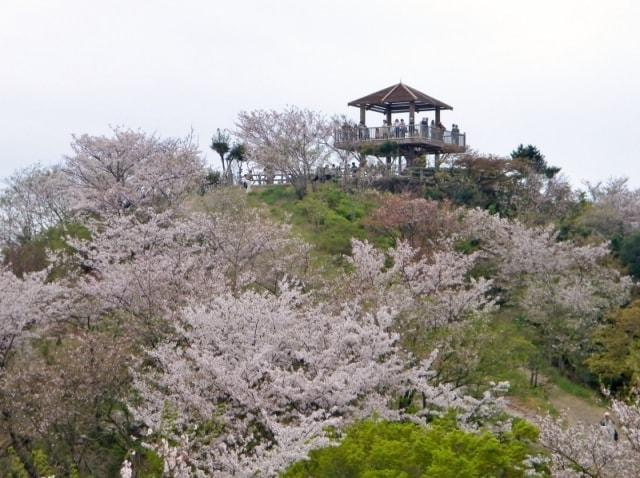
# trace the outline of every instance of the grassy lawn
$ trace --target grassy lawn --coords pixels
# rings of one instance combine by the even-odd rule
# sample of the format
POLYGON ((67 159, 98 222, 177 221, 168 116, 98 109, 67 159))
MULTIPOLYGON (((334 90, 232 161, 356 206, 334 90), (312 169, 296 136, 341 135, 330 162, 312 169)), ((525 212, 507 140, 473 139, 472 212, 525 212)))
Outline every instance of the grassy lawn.
POLYGON ((248 195, 250 203, 257 206, 266 206, 274 219, 289 222, 297 233, 314 246, 320 255, 335 261, 345 254, 349 254, 351 250, 351 239, 368 240, 380 247, 390 247, 393 243, 393 238, 386 236, 377 236, 368 231, 365 223, 368 216, 379 204, 379 194, 373 191, 345 193, 335 184, 318 185, 316 191, 311 191, 301 200, 297 198, 291 186, 269 186, 256 188, 248 195))

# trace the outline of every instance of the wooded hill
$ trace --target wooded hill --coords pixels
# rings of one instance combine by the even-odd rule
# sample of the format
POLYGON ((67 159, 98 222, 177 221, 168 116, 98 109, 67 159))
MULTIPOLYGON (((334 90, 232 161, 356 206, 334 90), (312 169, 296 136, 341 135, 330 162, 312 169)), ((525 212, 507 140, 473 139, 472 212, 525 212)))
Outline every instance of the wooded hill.
MULTIPOLYGON (((327 161, 330 146, 319 140, 295 146, 273 142, 270 149, 241 128, 235 145, 219 133, 212 145, 222 158, 223 174, 209 172, 190 138, 162 139, 137 131, 117 129, 108 137, 75 136, 72 155, 55 167, 34 166, 14 173, 0 195, 0 228, 3 262, 0 272, 0 475, 14 477, 75 476, 403 477, 640 476, 640 411, 635 398, 639 369, 640 312, 634 280, 640 273, 640 193, 618 178, 576 192, 535 146, 518 147, 510 158, 487 157, 471 152, 451 158, 425 182, 408 175, 370 174, 360 156, 357 173, 313 181, 313 168, 327 161), (552 389, 610 411, 610 416, 585 423, 563 420, 550 395, 552 389), (265 167, 275 154, 294 184, 242 188, 243 169, 265 167)), ((346 164, 363 152, 336 158, 346 164)))

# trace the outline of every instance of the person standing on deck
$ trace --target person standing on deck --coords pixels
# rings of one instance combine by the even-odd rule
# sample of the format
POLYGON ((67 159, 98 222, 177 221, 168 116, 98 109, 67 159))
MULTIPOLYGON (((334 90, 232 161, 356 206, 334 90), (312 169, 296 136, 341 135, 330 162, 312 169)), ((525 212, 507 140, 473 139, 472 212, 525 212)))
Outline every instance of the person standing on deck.
POLYGON ((425 116, 421 121, 420 126, 420 136, 424 138, 428 138, 428 120, 425 116))
POLYGON ((365 125, 361 123, 358 127, 358 132, 359 140, 363 140, 368 139, 367 136, 368 131, 365 125))

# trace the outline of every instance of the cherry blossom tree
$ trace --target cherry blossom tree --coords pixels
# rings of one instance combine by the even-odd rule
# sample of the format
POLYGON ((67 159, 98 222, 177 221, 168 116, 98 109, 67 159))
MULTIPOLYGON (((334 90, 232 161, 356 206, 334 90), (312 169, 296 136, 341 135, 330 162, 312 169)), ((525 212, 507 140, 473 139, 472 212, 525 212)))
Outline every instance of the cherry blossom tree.
MULTIPOLYGON (((137 318, 141 333, 147 333, 153 339, 183 304, 192 286, 190 280, 198 281, 205 288, 208 282, 194 270, 197 263, 195 256, 196 249, 191 242, 190 232, 185 223, 172 211, 156 214, 149 210, 126 216, 110 216, 106 221, 92 224, 92 240, 69 240, 70 245, 75 249, 73 260, 80 270, 84 270, 77 283, 78 299, 82 304, 79 308, 88 324, 105 314, 125 313, 137 318)), ((59 260, 65 261, 67 257, 61 256, 59 260)))
POLYGON ((238 137, 245 143, 248 159, 267 170, 284 173, 289 176, 300 198, 306 193, 308 181, 313 171, 326 160, 331 151, 327 146, 331 131, 330 123, 319 113, 311 110, 288 107, 282 111, 266 110, 243 111, 239 115, 236 124, 238 137))
MULTIPOLYGON (((263 218, 259 212, 237 207, 223 211, 203 211, 184 215, 172 209, 158 214, 151 210, 123 216, 112 216, 91 226, 92 238, 88 241, 70 239, 69 243, 75 248, 74 261, 80 270, 87 271, 77 283, 78 296, 87 321, 108 314, 124 312, 138 318, 152 338, 157 336, 168 320, 172 321, 191 298, 206 297, 225 291, 237 292, 253 284, 274 291, 278 281, 288 272, 304 269, 308 247, 291 235, 289 226, 275 224, 263 218)), ((63 255, 59 260, 67 260, 63 255)))
POLYGON ((234 293, 252 284, 259 285, 273 291, 277 291, 277 283, 287 274, 301 276, 306 268, 309 246, 292 236, 289 226, 276 224, 263 218, 258 211, 239 208, 225 213, 196 213, 191 215, 187 226, 200 242, 201 252, 198 259, 209 268, 222 272, 226 287, 234 293))
POLYGON ((17 277, 4 266, 0 265, 0 377, 12 351, 20 344, 29 338, 36 336, 40 329, 60 318, 64 312, 67 293, 66 289, 56 284, 50 284, 46 282, 46 271, 40 273, 26 274, 22 279, 17 277))
POLYGON ((605 416, 602 423, 590 424, 579 422, 569 426, 561 419, 546 417, 539 423, 540 431, 540 442, 551 454, 552 472, 554 477, 573 478, 591 477, 596 478, 630 478, 640 476, 640 403, 636 400, 630 404, 613 399, 610 407, 612 418, 605 416))
POLYGON ((487 295, 492 282, 483 278, 478 279, 466 278, 480 254, 466 255, 453 251, 451 241, 444 241, 443 250, 435 252, 429 256, 420 256, 419 251, 411 247, 408 242, 400 241, 395 248, 385 251, 392 261, 392 266, 386 267, 386 255, 367 242, 352 240, 353 256, 349 260, 353 266, 353 273, 344 278, 341 284, 347 284, 348 294, 363 305, 385 306, 393 308, 404 321, 404 330, 413 322, 413 328, 430 329, 463 321, 471 316, 491 311, 493 307, 493 300, 487 295))
POLYGON ((592 228, 608 239, 616 234, 626 234, 637 231, 640 226, 640 189, 631 189, 628 184, 628 178, 612 178, 603 183, 586 183, 587 190, 592 206, 580 220, 585 225, 592 228))
POLYGON ((182 451, 165 451, 168 456, 185 456, 193 468, 214 476, 272 476, 292 462, 304 458, 310 449, 328 444, 327 431, 372 414, 387 418, 420 420, 420 415, 433 413, 432 409, 458 408, 460 420, 469 426, 477 419, 495 414, 501 405, 490 392, 481 399, 470 398, 449 385, 430 384, 432 356, 421 360, 402 350, 399 335, 393 331, 398 318, 409 313, 423 314, 430 327, 463 320, 492 306, 485 296, 488 281, 465 281, 464 274, 475 260, 449 251, 428 259, 415 260, 417 252, 404 243, 390 252, 395 264, 388 271, 384 267, 384 256, 368 244, 354 241, 353 272, 348 280, 354 293, 333 293, 331 301, 321 300, 289 282, 280 282, 276 293, 248 290, 192 300, 184 310, 179 327, 179 340, 171 340, 147 351, 156 367, 136 373, 136 387, 143 400, 135 409, 136 416, 153 430, 160 450, 163 437, 182 444, 182 451), (407 392, 419 394, 424 410, 415 417, 392 405, 394 400, 407 392))
POLYGON ((137 388, 146 401, 136 409, 137 417, 154 430, 175 436, 190 434, 192 442, 186 451, 193 466, 214 476, 273 476, 287 464, 305 457, 309 449, 328 444, 327 429, 375 413, 384 418, 399 419, 403 412, 390 406, 390 399, 408 389, 424 393, 425 401, 445 407, 458 405, 465 420, 495 412, 496 403, 488 396, 481 400, 460 397, 452 389, 429 384, 429 360, 407 365, 397 345, 398 336, 389 330, 394 315, 383 309, 371 313, 363 312, 354 304, 345 304, 341 314, 329 313, 322 304, 315 305, 298 289, 282 284, 278 295, 245 292, 238 297, 228 294, 218 296, 208 303, 185 310, 185 325, 181 332, 187 347, 171 341, 149 352, 161 369, 137 377, 137 388))
POLYGON ((345 124, 354 129, 358 126, 350 118, 345 115, 333 115, 330 120, 330 124, 331 132, 328 144, 332 153, 339 160, 339 166, 343 173, 341 178, 342 182, 342 188, 346 189, 347 185, 352 177, 349 173, 351 161, 356 161, 360 168, 366 165, 366 155, 361 153, 355 146, 348 148, 337 148, 335 144, 334 132, 343 129, 345 124))
POLYGON ((406 242, 401 242, 394 248, 385 252, 377 250, 367 242, 353 241, 353 272, 339 281, 339 290, 333 291, 330 297, 345 293, 366 307, 386 305, 398 311, 394 320, 394 329, 400 331, 403 345, 418 354, 422 354, 435 348, 439 351, 432 366, 438 378, 449 374, 443 372, 453 366, 449 364, 464 355, 465 362, 459 366, 468 372, 480 359, 480 350, 458 345, 462 336, 478 333, 496 307, 492 291, 492 281, 482 278, 474 279, 470 274, 481 256, 477 253, 466 255, 453 250, 453 242, 450 238, 437 243, 438 248, 427 254, 413 248, 406 242))
POLYGON ((533 172, 525 175, 519 183, 519 187, 512 199, 512 206, 515 216, 522 222, 528 225, 542 225, 547 224, 551 221, 558 221, 568 217, 570 213, 577 212, 578 202, 576 196, 567 178, 562 175, 549 176, 533 172))
POLYGON ((585 358, 581 356, 587 346, 593 329, 605 312, 628 301, 632 280, 604 264, 609 251, 607 244, 578 246, 569 241, 559 241, 552 227, 539 227, 529 228, 517 221, 505 219, 480 210, 471 210, 466 214, 465 221, 466 237, 479 241, 479 253, 496 265, 497 270, 495 282, 512 301, 523 309, 527 318, 539 331, 550 359, 558 361, 561 367, 569 357, 577 354, 579 363, 585 358))
POLYGON ((204 176, 204 164, 191 135, 181 138, 162 139, 129 129, 114 128, 112 137, 82 135, 73 137, 72 148, 74 154, 65 158, 63 170, 69 183, 68 195, 74 200, 75 209, 101 214, 120 213, 133 207, 163 204, 175 204, 198 185, 204 176))
MULTIPOLYGON (((21 278, 16 277, 8 268, 0 264, 0 436, 10 444, 21 459, 28 455, 23 446, 26 429, 34 424, 20 418, 16 421, 16 407, 19 399, 33 410, 34 406, 34 396, 28 393, 24 394, 19 391, 18 386, 36 386, 42 391, 42 376, 35 380, 18 374, 26 368, 19 365, 15 366, 16 358, 22 351, 32 352, 32 340, 45 336, 46 331, 66 317, 68 302, 68 292, 64 287, 46 282, 46 271, 38 273, 26 274, 21 278)), ((74 407, 69 407, 70 414, 74 407)))
POLYGON ((19 171, 6 180, 6 186, 0 193, 0 245, 9 245, 31 240, 39 233, 52 226, 63 223, 68 219, 70 210, 70 199, 65 195, 62 175, 58 167, 48 168, 37 165, 19 171))
POLYGON ((129 338, 95 331, 73 329, 68 332, 60 330, 48 337, 43 337, 39 348, 34 350, 23 350, 15 357, 5 375, 0 378, 0 429, 9 436, 12 446, 24 456, 24 449, 34 443, 43 443, 48 456, 62 474, 69 459, 83 474, 89 473, 105 477, 109 465, 113 465, 113 458, 105 456, 104 449, 99 446, 90 447, 87 443, 105 436, 105 426, 124 437, 129 427, 128 420, 120 405, 126 397, 129 382, 127 367, 132 350, 129 338))

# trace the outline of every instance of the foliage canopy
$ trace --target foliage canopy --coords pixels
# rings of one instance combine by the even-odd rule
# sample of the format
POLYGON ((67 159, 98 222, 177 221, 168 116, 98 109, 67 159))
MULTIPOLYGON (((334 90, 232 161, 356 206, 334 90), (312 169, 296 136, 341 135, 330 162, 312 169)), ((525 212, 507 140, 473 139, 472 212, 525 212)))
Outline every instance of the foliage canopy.
POLYGON ((310 459, 293 465, 283 474, 282 478, 432 478, 471 478, 498 477, 513 478, 526 476, 522 463, 531 452, 533 444, 537 438, 537 429, 523 421, 516 421, 511 430, 498 436, 488 433, 469 433, 458 428, 454 419, 447 417, 431 423, 428 428, 409 423, 395 423, 371 420, 360 423, 350 428, 345 439, 336 447, 331 447, 311 452, 310 459))

